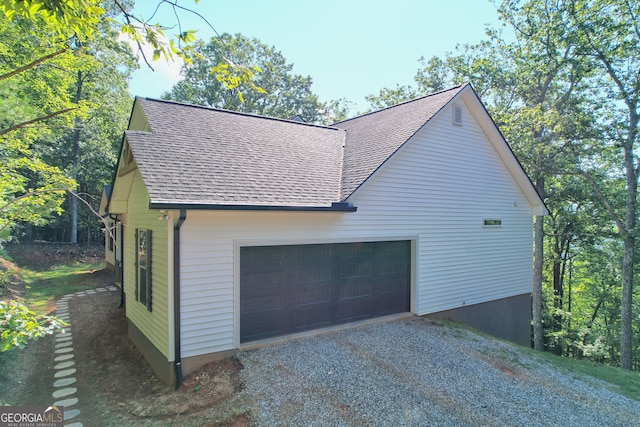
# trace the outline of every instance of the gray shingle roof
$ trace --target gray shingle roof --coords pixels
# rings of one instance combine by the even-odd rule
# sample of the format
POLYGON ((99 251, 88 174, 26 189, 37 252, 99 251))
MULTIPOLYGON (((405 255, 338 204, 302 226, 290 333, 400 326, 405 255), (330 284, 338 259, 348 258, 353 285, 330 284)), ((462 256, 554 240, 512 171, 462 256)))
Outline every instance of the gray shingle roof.
POLYGON ((330 207, 333 203, 343 201, 464 87, 458 87, 326 127, 151 99, 136 98, 150 126, 151 132, 129 130, 125 133, 153 204, 307 207, 330 207))
POLYGON ((276 206, 328 206, 339 200, 339 190, 344 134, 342 130, 199 107, 146 99, 138 99, 153 132, 125 131, 150 196, 152 203, 276 206))
POLYGON ((361 185, 389 158, 456 95, 466 86, 459 86, 454 88, 400 104, 375 112, 335 124, 333 126, 346 130, 346 143, 344 157, 343 181, 341 187, 341 196, 348 197, 361 185))

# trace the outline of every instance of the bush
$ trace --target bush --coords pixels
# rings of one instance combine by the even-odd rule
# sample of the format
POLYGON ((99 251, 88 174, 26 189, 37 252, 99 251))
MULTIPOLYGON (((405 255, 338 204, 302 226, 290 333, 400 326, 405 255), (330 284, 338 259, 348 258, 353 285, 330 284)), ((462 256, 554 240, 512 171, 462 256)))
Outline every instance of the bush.
POLYGON ((52 334, 66 326, 67 324, 61 320, 53 316, 37 315, 26 306, 14 300, 0 301, 0 352, 5 352, 15 347, 22 348, 31 340, 52 334))

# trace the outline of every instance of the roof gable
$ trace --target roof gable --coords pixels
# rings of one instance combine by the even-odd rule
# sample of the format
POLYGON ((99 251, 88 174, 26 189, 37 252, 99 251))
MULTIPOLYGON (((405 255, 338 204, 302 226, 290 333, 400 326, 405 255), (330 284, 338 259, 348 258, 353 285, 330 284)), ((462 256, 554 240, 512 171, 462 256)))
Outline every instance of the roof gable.
POLYGON ((346 131, 346 140, 341 190, 342 200, 346 199, 396 152, 405 143, 466 86, 459 86, 451 89, 426 96, 352 119, 333 125, 346 131))
POLYGON ((129 129, 125 134, 116 178, 123 180, 134 169, 139 170, 149 195, 151 208, 183 207, 217 209, 307 209, 356 210, 347 206, 348 198, 449 104, 459 98, 472 107, 472 113, 538 215, 547 211, 530 181, 471 86, 467 84, 344 121, 328 127, 153 99, 136 98, 129 129))

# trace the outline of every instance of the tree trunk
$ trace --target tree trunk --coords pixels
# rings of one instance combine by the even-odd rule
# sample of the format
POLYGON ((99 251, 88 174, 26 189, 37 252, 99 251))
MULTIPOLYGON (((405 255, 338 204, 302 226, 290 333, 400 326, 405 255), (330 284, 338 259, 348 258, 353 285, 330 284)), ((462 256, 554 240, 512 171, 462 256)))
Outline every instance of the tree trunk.
POLYGON ((636 111, 632 109, 630 116, 629 131, 624 145, 626 184, 625 224, 624 237, 624 249, 622 275, 621 324, 620 363, 620 368, 632 370, 633 337, 633 328, 632 323, 634 259, 635 251, 635 232, 637 209, 637 173, 635 167, 634 144, 637 130, 638 118, 636 111))
MULTIPOLYGON (((77 181, 78 173, 78 157, 80 137, 80 131, 82 123, 79 117, 76 117, 74 122, 72 160, 72 178, 77 181)), ((78 243, 77 235, 78 237, 78 201, 74 191, 72 195, 70 195, 70 218, 71 224, 70 243, 78 243)), ((77 76, 77 83, 76 104, 79 104, 82 94, 82 87, 83 79, 81 71, 78 71, 77 76)))
MULTIPOLYGON (((544 351, 544 343, 542 319, 542 283, 543 261, 543 248, 544 216, 536 216, 534 232, 534 261, 533 278, 532 301, 533 333, 534 348, 540 351, 544 351)), ((544 197, 544 178, 540 177, 536 181, 536 186, 541 197, 544 197)))

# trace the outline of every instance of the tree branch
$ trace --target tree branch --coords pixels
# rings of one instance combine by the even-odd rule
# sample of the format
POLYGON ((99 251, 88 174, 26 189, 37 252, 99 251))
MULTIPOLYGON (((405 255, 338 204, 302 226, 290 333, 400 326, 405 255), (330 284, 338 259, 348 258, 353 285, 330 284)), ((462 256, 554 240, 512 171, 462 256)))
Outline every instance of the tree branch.
POLYGON ((57 51, 37 59, 32 62, 21 67, 17 68, 6 74, 0 75, 0 81, 14 76, 20 73, 32 68, 57 56, 67 51, 67 48, 64 48, 57 51))
POLYGON ((66 188, 51 188, 49 189, 35 190, 17 197, 5 203, 4 205, 0 206, 0 212, 5 210, 11 205, 19 201, 38 194, 52 192, 65 192, 70 191, 66 188))
MULTIPOLYGON (((114 3, 118 9, 119 9, 127 24, 128 25, 133 25, 131 21, 132 17, 142 24, 143 26, 147 23, 142 22, 131 15, 127 10, 125 6, 121 4, 119 0, 114 0, 114 3)), ((142 57, 143 61, 144 61, 151 71, 156 71, 151 65, 144 52, 142 44, 139 40, 134 40, 138 48, 138 51, 142 57)))
MULTIPOLYGON (((109 226, 108 221, 97 212, 86 200, 81 197, 81 195, 90 196, 88 193, 76 193, 68 188, 48 188, 50 189, 35 190, 17 197, 1 206, 0 207, 0 212, 4 211, 10 206, 20 201, 39 194, 53 192, 63 192, 72 196, 81 201, 104 225, 111 238, 114 239, 114 244, 116 243, 115 238, 109 226)), ((0 228, 0 232, 6 228, 12 223, 9 221, 0 228)))
POLYGON ((607 199, 602 192, 593 178, 587 173, 583 171, 577 172, 582 176, 588 181, 598 197, 616 224, 621 234, 625 237, 628 235, 628 231, 625 227, 623 223, 610 204, 607 199))
POLYGON ((73 107, 54 112, 34 119, 13 125, 3 130, 0 130, 0 136, 2 136, 16 130, 30 125, 37 122, 44 121, 49 119, 69 112, 77 109, 79 107, 73 107))

